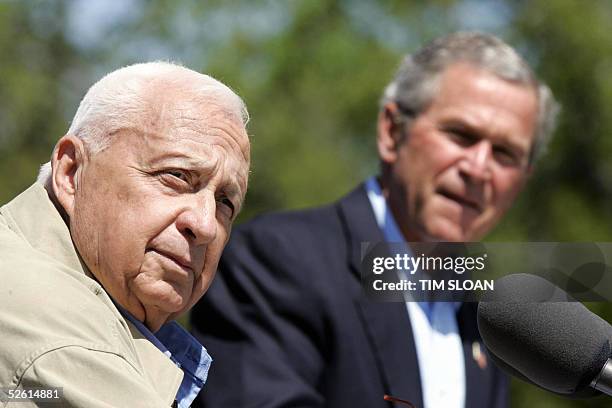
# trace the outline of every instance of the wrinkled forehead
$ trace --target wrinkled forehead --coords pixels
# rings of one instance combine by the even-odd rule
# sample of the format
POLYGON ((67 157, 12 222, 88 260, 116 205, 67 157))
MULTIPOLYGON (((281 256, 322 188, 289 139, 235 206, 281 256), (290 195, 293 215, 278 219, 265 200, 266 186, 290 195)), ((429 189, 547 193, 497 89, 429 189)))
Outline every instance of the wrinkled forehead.
POLYGON ((174 84, 158 83, 148 88, 144 96, 144 108, 137 125, 145 133, 162 135, 171 141, 179 143, 189 139, 197 140, 206 139, 209 143, 226 145, 239 151, 246 162, 250 163, 250 146, 247 133, 239 109, 231 104, 232 100, 226 95, 213 94, 207 95, 197 93, 186 87, 174 84))

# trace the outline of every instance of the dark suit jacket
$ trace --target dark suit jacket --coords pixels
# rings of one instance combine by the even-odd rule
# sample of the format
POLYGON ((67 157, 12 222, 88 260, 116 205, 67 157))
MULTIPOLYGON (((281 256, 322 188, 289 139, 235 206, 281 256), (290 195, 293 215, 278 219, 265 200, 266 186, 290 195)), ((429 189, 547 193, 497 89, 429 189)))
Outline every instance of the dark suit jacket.
MULTIPOLYGON (((359 408, 392 407, 382 397, 387 394, 412 401, 419 408, 423 406, 415 346, 405 303, 368 302, 362 291, 359 272, 361 243, 384 241, 362 185, 336 204, 306 211, 265 215, 236 229, 225 251, 214 284, 191 314, 195 332, 214 358, 208 381, 199 398, 199 406, 227 408, 252 407, 344 407, 359 408)), ((507 407, 507 378, 489 362, 484 370, 479 367, 472 356, 473 341, 480 341, 476 321, 476 304, 464 304, 458 311, 458 321, 464 349, 466 370, 466 408, 507 407)))

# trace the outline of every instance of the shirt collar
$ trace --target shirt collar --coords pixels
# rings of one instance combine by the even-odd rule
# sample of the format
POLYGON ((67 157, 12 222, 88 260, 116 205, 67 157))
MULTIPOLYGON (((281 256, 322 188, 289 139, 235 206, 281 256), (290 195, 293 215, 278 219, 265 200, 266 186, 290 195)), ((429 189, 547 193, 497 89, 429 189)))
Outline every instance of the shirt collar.
POLYGON ((396 222, 383 194, 379 183, 376 178, 377 177, 372 176, 365 182, 366 191, 374 212, 377 224, 382 231, 386 241, 396 243, 405 242, 404 237, 396 222))
MULTIPOLYGON (((412 257, 412 251, 407 243, 394 217, 382 192, 381 187, 376 177, 372 175, 365 183, 365 188, 375 216, 377 224, 383 233, 386 242, 402 247, 402 251, 412 257)), ((431 311, 434 305, 429 302, 417 302, 429 318, 431 317, 431 311)), ((462 303, 459 302, 449 302, 456 312, 462 303)), ((417 271, 418 274, 423 272, 417 271)))
POLYGON ((183 379, 176 396, 179 408, 189 408, 205 384, 212 360, 206 349, 190 334, 175 321, 164 324, 157 333, 153 333, 142 323, 119 305, 115 303, 121 314, 133 324, 142 334, 148 340, 173 361, 184 373, 183 379))

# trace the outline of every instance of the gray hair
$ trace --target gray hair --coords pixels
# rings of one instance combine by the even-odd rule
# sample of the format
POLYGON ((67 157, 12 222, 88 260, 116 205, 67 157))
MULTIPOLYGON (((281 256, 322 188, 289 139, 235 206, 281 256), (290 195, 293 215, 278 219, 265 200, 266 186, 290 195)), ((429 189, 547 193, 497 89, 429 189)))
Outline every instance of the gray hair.
POLYGON ((532 87, 536 91, 539 105, 537 123, 534 139, 530 153, 529 164, 533 164, 545 151, 555 127, 560 107, 549 88, 538 80, 526 61, 511 47, 495 36, 476 32, 458 32, 436 39, 413 54, 405 57, 391 83, 387 85, 380 103, 381 110, 387 103, 396 102, 408 123, 427 108, 435 96, 440 76, 444 70, 454 63, 465 62, 490 72, 505 80, 532 87))
MULTIPOLYGON (((175 63, 165 62, 150 62, 131 65, 109 73, 93 85, 83 98, 69 128, 67 133, 82 139, 89 154, 95 154, 110 146, 112 135, 122 129, 133 127, 136 119, 146 117, 150 107, 148 103, 151 98, 149 92, 152 84, 159 83, 175 86, 188 92, 205 103, 210 103, 245 126, 250 118, 243 100, 227 86, 209 76, 198 73, 175 63)), ((37 179, 44 186, 51 178, 51 163, 49 162, 41 166, 37 179)))

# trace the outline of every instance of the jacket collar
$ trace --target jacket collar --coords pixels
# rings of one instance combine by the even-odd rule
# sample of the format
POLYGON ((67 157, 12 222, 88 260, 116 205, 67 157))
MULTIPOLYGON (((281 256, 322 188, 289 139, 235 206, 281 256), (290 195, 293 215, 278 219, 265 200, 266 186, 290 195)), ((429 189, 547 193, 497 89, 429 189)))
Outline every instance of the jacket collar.
POLYGON ((164 399, 168 406, 172 404, 177 397, 177 393, 183 379, 184 372, 180 369, 138 330, 132 322, 127 321, 127 325, 132 336, 136 351, 139 359, 144 369, 144 375, 155 388, 158 395, 164 399))
MULTIPOLYGON (((0 208, 0 212, 7 223, 9 228, 22 237, 35 249, 61 265, 66 266, 61 270, 72 274, 85 284, 88 289, 95 293, 106 292, 95 279, 78 254, 72 241, 69 229, 49 197, 44 187, 38 183, 34 184, 10 202, 0 208)), ((133 348, 144 373, 154 386, 158 394, 170 405, 174 400, 184 373, 167 357, 149 341, 130 323, 125 321, 111 300, 109 296, 102 296, 106 304, 125 329, 131 333, 133 348)))
POLYGON ((376 222, 374 214, 367 196, 364 184, 360 184, 358 187, 338 202, 337 206, 339 215, 344 231, 347 243, 348 255, 348 260, 352 270, 360 280, 360 269, 362 253, 368 243, 374 243, 385 242, 384 237, 376 222))
POLYGON ((44 187, 40 183, 35 183, 30 187, 4 206, 1 211, 8 223, 10 229, 20 235, 34 248, 73 270, 92 278, 93 277, 75 250, 68 227, 51 201, 44 187))

